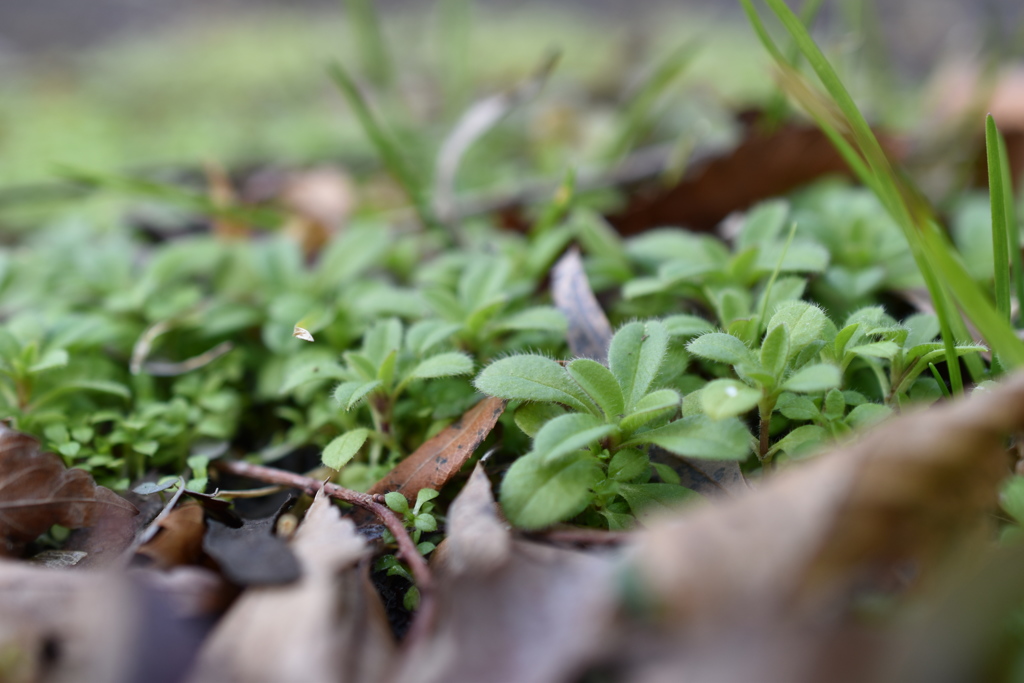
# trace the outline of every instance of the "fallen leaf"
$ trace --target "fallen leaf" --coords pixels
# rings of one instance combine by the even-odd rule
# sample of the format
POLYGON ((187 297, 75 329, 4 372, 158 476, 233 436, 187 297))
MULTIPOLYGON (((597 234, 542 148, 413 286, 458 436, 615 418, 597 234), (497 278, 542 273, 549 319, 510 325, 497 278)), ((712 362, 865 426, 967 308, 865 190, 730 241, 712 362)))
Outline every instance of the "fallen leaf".
POLYGON ((233 583, 240 586, 286 584, 296 581, 300 577, 301 567, 286 541, 273 533, 278 514, 264 519, 248 520, 239 528, 234 528, 215 520, 209 520, 202 546, 208 556, 215 561, 225 577, 233 583))
POLYGON ((136 582, 123 573, 47 569, 24 563, 0 561, 0 652, 4 653, 0 677, 6 683, 74 683, 83 682, 126 683, 143 680, 154 683, 174 683, 186 673, 196 651, 202 631, 195 621, 182 620, 174 616, 163 596, 151 591, 145 578, 149 573, 140 573, 136 582))
POLYGON ((438 616, 434 632, 405 653, 401 669, 391 680, 401 683, 521 683, 551 683, 576 680, 583 662, 592 659, 608 645, 607 636, 617 608, 615 556, 564 549, 513 539, 507 526, 502 524, 484 471, 479 467, 449 509, 449 535, 437 552, 438 616))
POLYGON ((134 506, 108 489, 98 486, 86 471, 78 469, 66 469, 60 458, 54 454, 41 451, 38 441, 27 435, 0 425, 0 536, 3 540, 0 553, 11 553, 24 543, 32 541, 55 524, 71 528, 93 526, 106 517, 117 517, 123 519, 135 516, 138 512, 134 506))
MULTIPOLYGON (((848 167, 826 136, 816 128, 799 124, 787 124, 769 132, 763 132, 755 115, 746 115, 747 130, 745 137, 735 149, 726 154, 710 158, 688 172, 680 182, 668 188, 654 187, 646 191, 636 191, 625 208, 607 219, 623 234, 635 234, 656 227, 667 226, 683 226, 696 230, 710 230, 732 212, 745 209, 763 199, 781 195, 828 174, 849 174, 848 167)), ((887 153, 898 159, 904 155, 903 144, 890 135, 876 133, 887 153)))
POLYGON ((489 396, 477 403, 460 418, 423 444, 403 460, 369 490, 370 495, 398 491, 411 501, 415 500, 420 489, 426 488, 440 490, 462 467, 472 456, 475 450, 490 433, 505 408, 505 400, 489 396))
POLYGON ((448 513, 447 536, 435 552, 431 562, 444 564, 453 575, 473 573, 483 575, 505 563, 511 550, 511 540, 508 523, 501 516, 495 503, 490 482, 482 465, 478 462, 465 486, 449 507, 448 513))
POLYGON ((267 586, 247 589, 221 621, 206 643, 190 679, 191 683, 263 682, 301 681, 305 683, 374 682, 390 680, 386 675, 394 662, 395 650, 380 602, 365 577, 366 545, 350 520, 341 518, 338 508, 322 492, 317 495, 290 545, 301 565, 302 578, 289 586, 267 586))
POLYGON ((612 335, 612 330, 609 322, 590 287, 578 249, 574 246, 557 262, 552 271, 552 297, 557 308, 566 316, 568 324, 567 341, 574 356, 592 359, 606 365, 608 348, 612 335))
POLYGON ((149 559, 156 567, 165 568, 196 564, 200 561, 203 553, 203 540, 206 529, 203 508, 196 502, 187 502, 172 510, 165 518, 158 522, 159 529, 153 538, 139 547, 136 554, 149 559))

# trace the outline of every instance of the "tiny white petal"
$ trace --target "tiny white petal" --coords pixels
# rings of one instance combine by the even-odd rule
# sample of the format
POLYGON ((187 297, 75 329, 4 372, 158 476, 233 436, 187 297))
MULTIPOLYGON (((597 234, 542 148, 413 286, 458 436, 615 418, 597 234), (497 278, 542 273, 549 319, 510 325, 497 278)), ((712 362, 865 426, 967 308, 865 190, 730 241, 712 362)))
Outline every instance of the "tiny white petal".
POLYGON ((736 387, 731 385, 725 387, 724 390, 725 394, 729 397, 734 397, 738 396, 738 391, 736 387))
POLYGON ((312 334, 307 330, 297 325, 293 329, 293 336, 299 339, 310 342, 314 341, 312 334))

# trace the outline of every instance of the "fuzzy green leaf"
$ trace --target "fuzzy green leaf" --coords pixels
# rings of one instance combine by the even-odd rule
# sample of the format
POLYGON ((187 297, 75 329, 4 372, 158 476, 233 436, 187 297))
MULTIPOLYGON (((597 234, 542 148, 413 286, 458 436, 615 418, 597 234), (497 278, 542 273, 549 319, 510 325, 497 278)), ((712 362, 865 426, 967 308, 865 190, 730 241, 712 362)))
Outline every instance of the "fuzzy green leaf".
POLYGON ((637 322, 626 325, 615 334, 609 346, 609 368, 621 387, 626 410, 630 410, 646 393, 661 367, 668 347, 668 335, 664 327, 660 322, 651 320, 644 323, 637 322))
POLYGON ((370 393, 382 385, 380 379, 367 382, 353 381, 341 383, 336 389, 334 393, 334 399, 342 406, 344 410, 348 411, 355 407, 364 398, 370 393))
POLYGON ((417 356, 423 355, 439 344, 449 339, 463 328, 460 324, 447 322, 437 319, 430 319, 420 321, 411 326, 406 335, 406 345, 417 356))
POLYGON ((553 463, 600 440, 615 431, 615 426, 602 423, 599 419, 590 414, 572 413, 550 420, 538 431, 534 440, 532 452, 537 455, 546 463, 553 463))
POLYGON ((42 358, 28 368, 29 373, 37 373, 54 368, 63 367, 67 365, 69 361, 69 353, 64 349, 57 348, 47 351, 42 358))
POLYGON ((328 361, 307 363, 296 368, 287 374, 279 391, 282 395, 288 393, 294 389, 307 383, 318 380, 337 380, 345 376, 344 370, 338 363, 328 361))
POLYGON ((603 478, 601 467, 593 456, 581 452, 572 457, 553 463, 545 463, 537 454, 529 454, 518 459, 509 469, 501 486, 500 499, 503 510, 510 521, 518 527, 529 529, 541 528, 570 518, 584 510, 594 497, 592 490, 603 478))
POLYGON ((619 483, 616 487, 617 492, 625 499, 631 510, 639 519, 645 519, 655 514, 675 510, 684 502, 700 498, 699 494, 687 488, 673 484, 665 483, 645 483, 641 484, 619 483))
POLYGON ((887 418, 893 413, 892 409, 884 405, 872 403, 864 403, 853 408, 845 418, 846 424, 855 429, 864 428, 887 418))
POLYGON ((670 337, 692 337, 714 331, 714 325, 710 322, 698 316, 686 314, 678 314, 662 319, 662 323, 670 337))
POLYGON ((536 306, 502 318, 497 325, 499 330, 542 330, 564 335, 567 329, 567 323, 565 315, 556 308, 548 306, 536 306))
POLYGON ((332 440, 324 449, 322 453, 322 463, 328 467, 339 470, 355 456, 366 441, 369 435, 369 430, 364 428, 357 428, 341 435, 332 440))
POLYGON ((459 352, 449 352, 432 356, 421 361, 409 374, 410 378, 420 379, 446 377, 470 374, 473 370, 473 360, 467 354, 459 352))
POLYGON ((839 369, 835 366, 828 364, 815 364, 804 367, 789 377, 781 387, 785 390, 800 393, 813 393, 826 391, 840 386, 842 379, 839 369))
POLYGON ((675 411, 680 404, 680 395, 673 389, 662 389, 650 393, 637 402, 632 411, 620 420, 620 428, 625 432, 631 432, 650 422, 670 410, 675 411))
POLYGON ((403 515, 409 511, 409 506, 408 501, 404 495, 396 490, 385 494, 385 502, 388 508, 389 508, 393 511, 403 515))
POLYGON ((752 351, 739 339, 726 333, 714 332, 697 337, 686 346, 689 352, 702 358, 731 365, 735 365, 746 362, 752 359, 752 351))
POLYGON ((602 410, 608 420, 616 420, 625 410, 622 391, 615 377, 608 368, 594 360, 586 358, 573 360, 566 368, 570 376, 602 410))
POLYGON ((825 442, 829 437, 827 430, 817 425, 803 425, 793 430, 773 445, 767 454, 772 455, 778 452, 785 452, 791 456, 807 449, 813 444, 819 444, 825 442))
POLYGON ((510 400, 546 401, 561 403, 583 412, 595 412, 596 407, 579 387, 571 380, 563 367, 553 360, 540 355, 518 355, 499 360, 487 366, 477 377, 474 383, 477 389, 486 394, 510 400))
POLYGON ((828 319, 820 309, 810 303, 799 301, 784 304, 777 309, 768 324, 768 334, 778 325, 785 325, 788 329, 791 353, 794 354, 810 343, 819 340, 828 323, 828 319))
POLYGON ((620 449, 612 458, 608 465, 608 477, 620 482, 629 482, 649 474, 651 466, 650 459, 646 453, 638 449, 620 449))
POLYGON ((750 387, 743 383, 735 380, 722 379, 713 381, 706 385, 701 391, 701 400, 704 413, 714 420, 719 420, 744 414, 756 406, 761 399, 762 395, 761 391, 750 387))
POLYGON ((776 409, 784 416, 789 419, 802 421, 815 419, 820 415, 820 411, 811 399, 807 397, 788 392, 784 392, 780 396, 776 404, 776 409))
POLYGON ((776 378, 780 378, 785 368, 789 353, 789 337, 787 328, 782 324, 772 329, 765 337, 760 350, 760 361, 762 368, 776 378))
POLYGON ((851 353, 863 357, 869 357, 887 359, 892 359, 900 350, 899 346, 894 342, 890 341, 882 341, 859 345, 847 349, 847 353, 851 353))
POLYGON ((626 445, 633 444, 649 443, 657 445, 675 454, 698 458, 718 460, 743 460, 750 454, 750 434, 741 421, 735 418, 728 418, 716 421, 704 415, 692 415, 636 436, 626 445))
POLYGON ((537 432, 550 420, 566 414, 566 410, 557 404, 547 403, 524 403, 514 412, 514 420, 517 426, 526 434, 532 438, 536 436, 537 432))

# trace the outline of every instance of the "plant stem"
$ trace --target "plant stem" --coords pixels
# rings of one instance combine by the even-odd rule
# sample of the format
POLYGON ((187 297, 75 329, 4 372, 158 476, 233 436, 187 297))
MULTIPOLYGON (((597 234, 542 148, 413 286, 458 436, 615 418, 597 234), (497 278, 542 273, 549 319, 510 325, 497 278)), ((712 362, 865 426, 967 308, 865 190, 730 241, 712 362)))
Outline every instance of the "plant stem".
POLYGON ((771 416, 777 401, 777 396, 768 396, 763 399, 759 405, 759 414, 760 418, 759 431, 759 440, 758 457, 760 461, 764 462, 770 449, 770 424, 771 416))
POLYGON ((433 575, 425 559, 419 552, 400 518, 374 496, 284 470, 238 461, 217 460, 213 466, 222 471, 268 483, 296 488, 314 496, 321 488, 328 496, 357 506, 373 514, 395 538, 398 548, 396 555, 407 563, 421 596, 420 603, 404 643, 404 647, 410 647, 426 636, 434 621, 436 610, 433 575))

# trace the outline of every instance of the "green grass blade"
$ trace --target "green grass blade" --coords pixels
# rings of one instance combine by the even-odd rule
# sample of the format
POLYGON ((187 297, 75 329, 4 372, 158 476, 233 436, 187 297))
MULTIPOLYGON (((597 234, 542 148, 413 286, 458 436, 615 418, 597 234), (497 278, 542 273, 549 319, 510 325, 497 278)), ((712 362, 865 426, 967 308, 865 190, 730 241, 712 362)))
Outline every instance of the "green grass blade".
POLYGON ((331 78, 349 103, 388 171, 404 190, 423 224, 429 227, 439 226, 433 214, 424 185, 400 149, 398 144, 377 118, 356 83, 340 64, 335 62, 329 65, 328 70, 331 78))
POLYGON ((394 71, 389 53, 384 39, 378 14, 374 5, 374 0, 345 0, 346 9, 352 28, 352 36, 361 64, 361 70, 374 85, 382 89, 390 87, 393 82, 394 71))
MULTIPOLYGON (((862 169, 874 178, 868 184, 902 229, 917 263, 924 276, 940 319, 952 382, 956 385, 958 365, 953 349, 956 343, 953 307, 946 306, 945 286, 982 333, 988 343, 1004 362, 1013 367, 1024 364, 1024 346, 984 293, 969 276, 949 242, 934 223, 927 203, 913 187, 893 169, 880 144, 839 77, 798 18, 782 0, 765 0, 795 41, 827 92, 830 100, 826 101, 816 89, 808 85, 806 92, 793 93, 821 125, 825 121, 835 135, 848 139, 867 167, 862 169)), ((774 46, 769 48, 787 78, 797 83, 805 81, 781 56, 781 52, 774 46)), ((772 43, 758 18, 753 21, 755 30, 765 43, 772 43)), ((749 16, 757 14, 749 0, 741 0, 749 16)))
MULTIPOLYGON (((773 129, 781 123, 787 112, 787 97, 785 91, 779 87, 774 93, 765 107, 764 120, 767 129, 773 129)), ((806 0, 800 12, 800 17, 805 26, 812 26, 825 0, 806 0)), ((800 55, 799 48, 794 42, 786 52, 787 62, 792 66, 797 66, 800 55)))
POLYGON ((1010 254, 1015 293, 1019 305, 1024 305, 1024 257, 1022 257, 1022 249, 1020 231, 1017 220, 1013 179, 1009 164, 1007 151, 1004 137, 998 133, 997 138, 999 149, 1001 173, 1004 183, 1004 192, 1005 211, 1007 218, 1007 226, 1010 244, 1010 254))
POLYGON ((604 156, 610 161, 617 161, 630 151, 645 130, 651 123, 654 110, 659 100, 691 63, 697 51, 697 46, 692 43, 687 43, 674 50, 657 65, 645 82, 641 84, 631 96, 622 116, 622 124, 604 156))
POLYGON ((986 119, 985 135, 992 228, 995 294, 996 309, 1010 323, 1010 283, 1008 233, 1008 221, 1004 191, 1005 187, 999 150, 999 132, 993 117, 990 113, 986 119))

